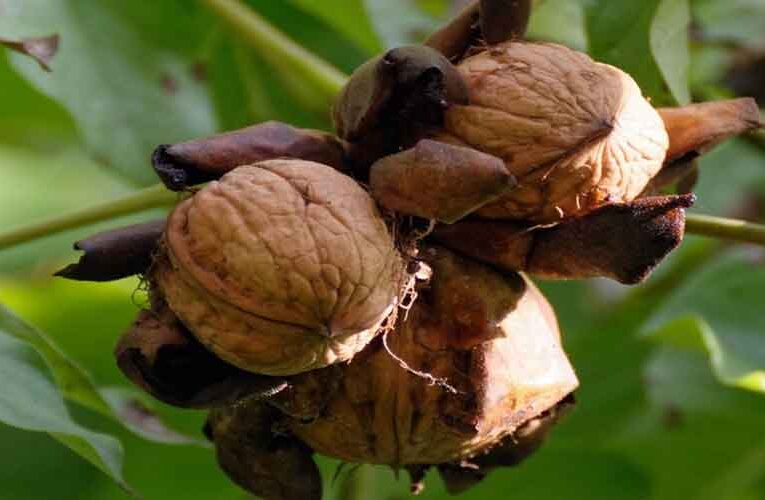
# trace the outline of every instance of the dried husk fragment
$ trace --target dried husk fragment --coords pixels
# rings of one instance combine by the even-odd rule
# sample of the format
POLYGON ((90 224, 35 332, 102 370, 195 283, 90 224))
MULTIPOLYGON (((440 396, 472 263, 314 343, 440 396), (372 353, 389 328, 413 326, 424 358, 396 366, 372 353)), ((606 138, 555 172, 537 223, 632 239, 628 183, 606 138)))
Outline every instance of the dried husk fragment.
POLYGON ((476 0, 468 5, 452 20, 443 27, 428 37, 424 44, 439 51, 452 61, 459 61, 471 47, 502 43, 508 40, 520 38, 525 34, 531 14, 532 0, 476 0))
POLYGON ((84 252, 77 263, 68 266, 55 273, 56 276, 79 281, 110 281, 145 273, 151 265, 153 256, 157 249, 167 221, 163 219, 115 229, 102 232, 79 241, 74 244, 74 249, 84 252))
POLYGON ((327 406, 316 419, 310 421, 288 420, 293 433, 317 452, 351 462, 385 464, 395 467, 420 464, 425 465, 459 461, 483 453, 520 429, 522 425, 553 407, 575 389, 578 381, 562 349, 555 315, 547 302, 531 282, 516 274, 501 274, 481 264, 458 257, 445 249, 437 247, 425 251, 423 257, 434 270, 431 286, 420 290, 418 298, 408 316, 386 339, 378 339, 355 358, 353 363, 336 368, 342 371, 339 390, 330 395, 327 406))
POLYGON ((706 152, 724 140, 763 127, 759 108, 755 100, 751 98, 734 99, 701 103, 672 108, 659 108, 658 111, 664 123, 669 135, 670 143, 666 161, 672 161, 692 154, 697 156, 706 152))
POLYGON ((276 432, 275 423, 279 417, 276 410, 258 402, 252 402, 213 410, 208 418, 207 429, 210 437, 215 443, 217 460, 220 466, 237 485, 265 500, 320 500, 322 492, 321 476, 312 456, 312 451, 297 440, 276 432))
POLYGON ((682 241, 684 235, 685 209, 694 203, 693 195, 640 198, 632 202, 607 204, 583 216, 571 218, 551 227, 540 226, 529 227, 506 221, 483 220, 474 218, 449 226, 439 226, 432 235, 438 242, 463 254, 506 270, 525 271, 536 276, 549 279, 581 279, 595 277, 607 277, 625 284, 634 284, 645 280, 653 269, 682 241))
POLYGON ((161 145, 156 148, 152 158, 154 169, 162 181, 169 189, 178 191, 193 185, 217 179, 237 167, 271 159, 284 158, 291 158, 317 162, 334 167, 341 171, 345 169, 343 146, 334 136, 320 131, 296 128, 280 122, 270 121, 242 129, 171 145, 161 145))
POLYGON ((445 114, 445 131, 436 137, 443 141, 469 146, 501 158, 518 181, 518 186, 506 196, 479 209, 478 213, 487 218, 524 220, 540 223, 554 222, 573 215, 582 214, 603 203, 630 201, 639 195, 663 164, 669 140, 660 116, 642 95, 640 89, 631 77, 615 67, 595 62, 586 55, 556 44, 513 42, 497 45, 464 60, 458 67, 470 90, 470 105, 452 105, 445 114))
POLYGON ((429 140, 423 140, 409 150, 382 158, 373 165, 370 172, 370 182, 371 192, 376 201, 386 208, 405 214, 451 223, 457 221, 480 207, 506 193, 515 186, 515 180, 508 172, 502 160, 470 148, 451 145, 429 140))
POLYGON ((235 169, 219 181, 211 183, 177 206, 168 219, 164 252, 150 274, 174 312, 205 346, 229 363, 249 371, 271 375, 289 375, 349 359, 376 335, 380 325, 394 309, 404 283, 402 262, 385 223, 370 196, 352 179, 323 164, 294 160, 273 160, 235 169))
POLYGON ((233 404, 244 398, 264 398, 273 396, 288 386, 282 378, 251 374, 225 363, 203 347, 180 322, 176 316, 159 300, 150 310, 142 310, 131 327, 120 339, 115 350, 117 365, 131 381, 157 399, 170 405, 186 408, 208 408, 233 404))

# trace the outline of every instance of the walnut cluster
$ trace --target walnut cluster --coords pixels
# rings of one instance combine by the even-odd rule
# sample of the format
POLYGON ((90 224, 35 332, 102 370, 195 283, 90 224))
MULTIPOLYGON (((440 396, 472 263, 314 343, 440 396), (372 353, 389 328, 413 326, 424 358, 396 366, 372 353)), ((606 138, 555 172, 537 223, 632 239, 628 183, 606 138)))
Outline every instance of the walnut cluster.
POLYGON ((363 65, 353 75, 332 109, 337 135, 271 122, 215 136, 157 148, 152 163, 166 186, 185 195, 166 220, 115 230, 76 243, 84 257, 58 274, 72 279, 107 280, 141 273, 148 283, 150 302, 116 346, 117 365, 140 387, 170 405, 211 410, 205 432, 214 443, 220 465, 241 487, 270 500, 320 500, 321 480, 312 456, 315 452, 350 462, 381 464, 409 470, 416 493, 428 468, 436 466, 451 492, 460 492, 481 480, 492 468, 517 464, 536 449, 571 402, 578 380, 564 352, 554 310, 529 278, 577 279, 598 276, 633 284, 642 281, 683 238, 685 209, 693 203, 693 194, 659 194, 693 158, 721 140, 760 125, 757 105, 747 99, 655 110, 630 75, 560 45, 520 41, 531 3, 479 0, 423 45, 393 49, 363 65))

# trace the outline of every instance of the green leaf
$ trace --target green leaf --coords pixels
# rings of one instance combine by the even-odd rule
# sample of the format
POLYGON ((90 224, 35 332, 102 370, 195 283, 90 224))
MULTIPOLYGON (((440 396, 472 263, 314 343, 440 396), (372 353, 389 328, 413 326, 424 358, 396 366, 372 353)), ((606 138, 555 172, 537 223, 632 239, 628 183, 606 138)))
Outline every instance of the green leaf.
POLYGON ((167 428, 161 421, 140 399, 137 392, 132 390, 116 389, 99 390, 88 373, 70 358, 45 334, 25 323, 0 303, 0 331, 30 345, 44 359, 54 378, 63 397, 123 425, 132 432, 145 439, 170 444, 190 444, 207 446, 206 442, 179 434, 167 428))
POLYGON ((4 306, 0 305, 0 331, 32 346, 45 361, 52 373, 61 392, 65 398, 108 417, 112 414, 110 407, 96 389, 88 374, 70 359, 42 333, 23 322, 4 306))
MULTIPOLYGON (((77 424, 71 417, 58 390, 45 376, 39 366, 35 352, 17 338, 23 338, 27 333, 14 331, 18 324, 6 322, 0 326, 0 378, 3 382, 0 386, 0 421, 9 425, 29 431, 46 432, 84 458, 110 477, 124 489, 130 491, 122 476, 122 448, 120 442, 109 436, 91 431, 77 424)), ((7 319, 8 313, 0 310, 0 317, 7 319)))
POLYGON ((651 498, 657 500, 673 500, 679 498, 693 498, 701 500, 742 499, 746 491, 759 484, 765 479, 765 443, 761 431, 762 415, 765 410, 765 400, 759 394, 722 385, 714 377, 703 354, 670 346, 663 346, 657 350, 646 366, 644 380, 649 403, 644 413, 637 415, 611 446, 632 457, 651 477, 653 494, 651 498))
POLYGON ((410 44, 420 43, 433 31, 439 27, 441 21, 425 12, 415 0, 364 0, 373 25, 385 48, 392 48, 410 44))
POLYGON ((584 9, 580 3, 569 0, 544 0, 532 10, 527 35, 529 39, 549 41, 565 45, 576 50, 586 51, 588 43, 585 25, 584 9))
POLYGON ((667 301, 646 326, 644 336, 670 346, 694 350, 707 354, 714 374, 721 383, 765 394, 765 318, 762 314, 762 291, 765 287, 765 268, 757 263, 744 251, 736 251, 725 255, 704 269, 697 272, 667 301))
POLYGON ((121 387, 109 387, 100 390, 100 394, 109 405, 114 415, 122 424, 136 435, 148 441, 174 445, 194 445, 206 448, 212 447, 209 442, 187 436, 168 428, 150 406, 145 395, 134 390, 121 387))
POLYGON ((339 32, 346 36, 371 55, 380 51, 382 47, 378 38, 373 29, 364 4, 364 0, 324 0, 320 2, 313 0, 288 0, 293 4, 323 20, 339 32))
POLYGON ((650 30, 650 43, 653 56, 672 94, 679 104, 688 104, 691 100, 689 85, 690 55, 689 46, 689 34, 691 18, 688 0, 661 0, 656 11, 650 30))
POLYGON ((765 35, 765 3, 760 0, 693 0, 691 6, 693 10, 694 18, 700 25, 703 30, 703 37, 726 42, 732 41, 755 49, 761 46, 762 40, 765 35))
POLYGON ((48 1, 44 0, 4 0, 0 28, 4 36, 22 37, 58 33, 61 38, 60 50, 51 65, 54 72, 46 74, 33 62, 22 56, 12 56, 13 67, 42 92, 58 101, 72 114, 92 155, 138 183, 148 185, 156 180, 147 165, 150 153, 158 143, 174 142, 215 132, 216 122, 206 87, 194 75, 194 55, 209 31, 210 24, 201 23, 194 4, 178 0, 162 1, 148 9, 144 3, 113 0, 48 1))
POLYGON ((590 53, 596 60, 617 66, 627 72, 637 81, 645 95, 653 100, 654 105, 671 104, 673 100, 666 86, 659 67, 651 54, 650 34, 655 12, 661 0, 647 0, 639 2, 628 0, 585 0, 586 20, 590 53))

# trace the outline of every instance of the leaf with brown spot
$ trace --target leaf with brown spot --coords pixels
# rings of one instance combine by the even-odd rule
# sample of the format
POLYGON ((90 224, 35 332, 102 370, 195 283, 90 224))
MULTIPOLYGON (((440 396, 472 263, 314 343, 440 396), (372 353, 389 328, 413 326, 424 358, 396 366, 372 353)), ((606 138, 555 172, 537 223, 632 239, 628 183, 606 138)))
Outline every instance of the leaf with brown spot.
POLYGON ((26 38, 16 40, 0 38, 0 45, 4 46, 11 50, 29 57, 35 60, 43 70, 50 72, 51 70, 50 64, 58 51, 60 37, 57 33, 49 36, 26 38))

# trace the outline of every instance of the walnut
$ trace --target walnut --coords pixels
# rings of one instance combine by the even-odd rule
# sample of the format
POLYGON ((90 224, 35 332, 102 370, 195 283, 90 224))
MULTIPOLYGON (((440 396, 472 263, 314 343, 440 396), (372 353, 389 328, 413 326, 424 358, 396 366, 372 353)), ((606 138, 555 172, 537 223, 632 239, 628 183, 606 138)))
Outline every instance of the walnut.
POLYGON ((349 359, 370 341, 396 305, 402 282, 402 263, 389 232, 371 197, 354 180, 322 164, 297 160, 272 160, 237 168, 204 188, 177 206, 168 219, 164 240, 165 251, 150 274, 171 309, 200 341, 222 359, 242 369, 269 375, 293 374, 349 359))
POLYGON ((510 173, 516 177, 519 186, 505 196, 479 209, 477 213, 488 218, 522 219, 540 223, 552 222, 567 216, 583 213, 602 203, 630 201, 639 195, 653 176, 661 169, 669 143, 668 136, 660 116, 642 95, 640 89, 630 76, 615 67, 595 62, 586 55, 559 45, 513 41, 497 45, 463 60, 457 67, 468 85, 470 105, 453 105, 446 111, 444 131, 437 134, 438 140, 459 145, 467 145, 503 159, 510 173))
MULTIPOLYGON (((531 281, 515 273, 500 273, 487 266, 458 256, 443 248, 435 247, 424 251, 423 256, 432 267, 433 276, 431 284, 421 289, 407 320, 388 336, 378 339, 355 358, 353 363, 340 367, 338 391, 328 397, 326 408, 314 420, 290 419, 288 424, 294 435, 317 452, 351 462, 385 464, 396 467, 417 464, 437 464, 457 462, 485 453, 516 432, 521 425, 555 406, 578 386, 577 379, 562 348, 557 322, 550 305, 531 281)), ((306 384, 298 380, 318 376, 319 371, 298 376, 292 383, 306 384)))

